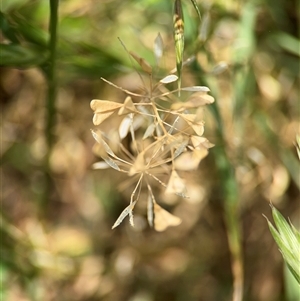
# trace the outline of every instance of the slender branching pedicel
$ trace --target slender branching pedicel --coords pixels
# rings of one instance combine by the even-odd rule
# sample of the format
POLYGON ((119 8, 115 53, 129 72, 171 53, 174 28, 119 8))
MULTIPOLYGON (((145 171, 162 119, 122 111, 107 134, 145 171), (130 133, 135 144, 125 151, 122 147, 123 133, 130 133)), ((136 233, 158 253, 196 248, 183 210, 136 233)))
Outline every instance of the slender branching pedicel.
MULTIPOLYGON (((153 191, 153 185, 157 184, 164 189, 166 194, 175 194, 183 198, 188 198, 188 193, 184 179, 179 175, 183 171, 191 171, 197 169, 200 162, 208 153, 209 148, 213 146, 203 135, 204 131, 204 122, 202 118, 202 112, 205 105, 213 103, 214 98, 208 94, 209 88, 202 86, 181 87, 180 92, 185 99, 183 103, 177 96, 178 89, 171 91, 166 87, 177 81, 178 77, 173 74, 167 76, 155 83, 153 81, 152 68, 144 59, 129 51, 130 56, 138 63, 149 79, 149 86, 144 87, 145 92, 141 94, 131 92, 102 78, 102 80, 127 94, 125 100, 121 103, 113 101, 95 99, 91 101, 91 107, 94 112, 93 120, 94 126, 100 126, 97 130, 92 130, 92 134, 96 141, 97 154, 103 159, 92 166, 96 169, 112 168, 119 172, 127 174, 134 184, 129 204, 122 212, 112 228, 118 227, 127 215, 130 223, 134 227, 133 210, 139 199, 142 189, 146 189, 148 193, 147 216, 149 225, 158 231, 162 231, 171 226, 179 225, 181 220, 158 205, 153 191), (101 127, 108 119, 111 119, 109 132, 101 127)), ((156 49, 155 54, 158 60, 161 52, 156 49)), ((162 44, 159 36, 155 42, 162 44)))

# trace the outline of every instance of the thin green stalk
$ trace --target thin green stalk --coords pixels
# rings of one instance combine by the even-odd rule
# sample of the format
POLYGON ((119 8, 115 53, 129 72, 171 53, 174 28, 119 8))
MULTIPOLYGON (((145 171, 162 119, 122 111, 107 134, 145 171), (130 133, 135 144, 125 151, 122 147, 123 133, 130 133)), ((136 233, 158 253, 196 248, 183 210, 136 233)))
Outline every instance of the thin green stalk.
MULTIPOLYGON (((241 301, 243 297, 244 276, 243 265, 243 260, 241 242, 241 233, 238 210, 239 195, 237 182, 236 182, 234 170, 226 153, 226 145, 225 136, 223 130, 223 121, 216 102, 209 106, 217 124, 217 133, 218 140, 215 147, 212 150, 216 161, 216 165, 220 176, 220 182, 223 198, 224 218, 226 225, 229 247, 231 254, 231 265, 234 282, 233 287, 233 301, 241 301)), ((207 82, 206 78, 201 76, 203 73, 199 64, 196 61, 193 66, 194 68, 194 74, 197 74, 200 82, 210 87, 211 91, 218 92, 218 88, 215 86, 213 81, 207 82)), ((212 95, 217 99, 218 99, 218 95, 212 95)))
POLYGON ((56 75, 56 59, 57 37, 58 10, 59 0, 50 0, 50 16, 49 31, 50 35, 49 44, 49 53, 50 51, 49 59, 49 63, 47 71, 48 89, 47 101, 46 105, 47 111, 46 135, 48 150, 51 150, 53 144, 54 138, 53 130, 55 123, 56 111, 55 106, 55 102, 57 90, 56 75))
MULTIPOLYGON (((220 176, 220 180, 224 198, 223 204, 224 210, 224 217, 226 225, 229 247, 231 254, 231 265, 234 282, 233 287, 233 301, 241 301, 243 297, 244 274, 243 269, 243 263, 241 243, 241 234, 238 209, 238 203, 239 199, 238 194, 238 188, 233 169, 224 148, 225 144, 222 127, 219 127, 218 132, 219 139, 218 142, 220 146, 215 147, 213 151, 215 153, 216 163, 220 176)), ((223 124, 216 104, 213 108, 214 114, 219 126, 223 124)))
POLYGON ((47 146, 47 152, 45 166, 46 171, 44 195, 43 200, 46 204, 48 202, 50 191, 51 193, 52 181, 49 172, 49 162, 50 156, 54 142, 54 130, 56 119, 56 109, 55 104, 57 91, 56 68, 57 44, 57 34, 58 14, 58 10, 59 0, 49 0, 50 10, 49 34, 50 36, 48 45, 49 53, 49 59, 45 71, 48 87, 46 102, 46 117, 45 134, 47 146))
MULTIPOLYGON (((238 209, 239 197, 239 192, 234 170, 228 157, 226 151, 226 141, 223 132, 223 122, 216 102, 210 107, 218 125, 217 130, 218 139, 217 146, 213 150, 216 159, 216 163, 220 176, 220 181, 223 192, 224 200, 223 204, 224 208, 224 217, 226 224, 228 239, 232 260, 232 271, 234 280, 233 301, 241 301, 243 297, 243 288, 244 282, 243 263, 241 241, 241 234, 238 209)), ((254 29, 257 11, 251 2, 241 10, 240 33, 240 41, 247 41, 248 46, 242 51, 238 50, 233 57, 236 64, 247 65, 253 55, 253 51, 255 47, 254 29)), ((251 74, 248 68, 244 68, 233 75, 234 88, 234 97, 235 101, 233 111, 233 116, 235 116, 235 132, 241 137, 243 136, 244 126, 243 112, 247 109, 247 105, 245 96, 248 88, 250 89, 251 85, 251 74)), ((218 91, 218 87, 213 87, 215 82, 211 81, 208 85, 212 91, 218 91)), ((202 81, 205 85, 205 79, 201 78, 202 81)))

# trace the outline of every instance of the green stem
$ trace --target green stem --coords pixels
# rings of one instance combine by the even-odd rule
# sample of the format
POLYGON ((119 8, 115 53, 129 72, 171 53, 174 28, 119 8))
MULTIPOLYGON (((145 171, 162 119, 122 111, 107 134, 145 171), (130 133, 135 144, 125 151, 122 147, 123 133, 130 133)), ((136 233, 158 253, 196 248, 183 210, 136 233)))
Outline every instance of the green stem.
POLYGON ((239 219, 238 206, 239 196, 237 182, 236 182, 234 170, 229 160, 225 150, 225 143, 222 126, 222 120, 217 106, 215 103, 212 108, 215 118, 217 121, 219 126, 217 130, 219 146, 215 147, 212 152, 215 154, 216 164, 217 168, 218 168, 221 180, 221 185, 223 192, 224 200, 223 204, 224 208, 224 218, 226 225, 229 247, 231 254, 231 265, 234 282, 233 287, 233 301, 241 301, 243 296, 243 284, 244 280, 243 271, 243 264, 241 242, 241 235, 239 219))
POLYGON ((49 31, 50 37, 48 45, 49 53, 49 59, 45 71, 48 85, 48 89, 46 103, 46 116, 45 135, 47 146, 47 154, 45 160, 45 167, 46 171, 45 178, 45 187, 44 192, 45 194, 43 198, 44 203, 48 203, 49 197, 51 192, 52 184, 52 180, 50 174, 49 161, 54 142, 54 130, 56 119, 56 112, 55 103, 57 91, 56 70, 57 37, 58 10, 59 0, 49 0, 50 10, 50 14, 49 31))
POLYGON ((55 124, 56 111, 55 106, 55 102, 57 90, 56 75, 56 59, 57 37, 57 33, 58 11, 58 4, 59 0, 50 0, 50 18, 49 31, 50 35, 49 46, 49 53, 50 51, 48 70, 47 69, 48 88, 47 105, 46 103, 47 112, 46 135, 48 150, 50 151, 52 147, 54 139, 53 129, 55 124))
MULTIPOLYGON (((216 102, 208 107, 210 107, 217 123, 216 133, 218 138, 216 145, 212 150, 216 161, 216 165, 220 176, 220 183, 223 193, 223 197, 224 219, 226 224, 229 248, 231 253, 231 265, 234 282, 233 287, 233 301, 241 301, 243 296, 244 275, 243 274, 243 263, 241 243, 241 234, 238 210, 239 195, 237 182, 236 182, 234 169, 226 153, 226 142, 223 130, 223 121, 216 102)), ((218 91, 217 87, 214 87, 214 82, 212 81, 208 84, 206 79, 201 76, 202 72, 201 68, 196 61, 193 67, 196 75, 197 74, 201 83, 210 87, 211 91, 218 91)), ((218 99, 218 95, 214 95, 216 99, 218 99)))

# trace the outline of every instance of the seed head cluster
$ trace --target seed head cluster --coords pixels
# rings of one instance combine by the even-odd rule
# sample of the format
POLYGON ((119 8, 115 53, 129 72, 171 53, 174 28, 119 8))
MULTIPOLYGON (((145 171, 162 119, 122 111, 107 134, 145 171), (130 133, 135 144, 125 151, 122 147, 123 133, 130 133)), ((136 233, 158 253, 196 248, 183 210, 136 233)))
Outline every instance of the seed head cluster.
POLYGON ((112 227, 117 227, 128 215, 130 224, 134 226, 133 210, 140 197, 142 189, 146 189, 148 197, 147 202, 147 217, 149 225, 158 231, 162 231, 171 226, 175 226, 181 224, 181 219, 173 215, 158 205, 153 190, 155 183, 164 188, 166 194, 175 194, 183 198, 188 198, 188 192, 184 180, 181 176, 182 171, 192 171, 197 169, 200 162, 208 153, 209 148, 213 146, 203 135, 204 131, 203 110, 205 105, 213 103, 215 99, 208 94, 209 88, 202 86, 183 87, 171 91, 167 88, 179 79, 173 74, 167 76, 155 83, 153 81, 152 68, 144 59, 129 51, 130 56, 138 63, 147 76, 149 85, 145 86, 141 94, 131 92, 103 79, 107 83, 122 91, 126 94, 123 102, 95 99, 91 101, 91 107, 94 112, 93 122, 98 128, 91 131, 96 142, 97 154, 103 159, 92 166, 96 169, 102 169, 111 168, 119 172, 127 174, 132 180, 133 185, 129 204, 123 211, 112 227), (108 120, 120 120, 120 122, 111 122, 109 129, 101 126, 108 120), (181 94, 180 98, 176 95, 181 94))

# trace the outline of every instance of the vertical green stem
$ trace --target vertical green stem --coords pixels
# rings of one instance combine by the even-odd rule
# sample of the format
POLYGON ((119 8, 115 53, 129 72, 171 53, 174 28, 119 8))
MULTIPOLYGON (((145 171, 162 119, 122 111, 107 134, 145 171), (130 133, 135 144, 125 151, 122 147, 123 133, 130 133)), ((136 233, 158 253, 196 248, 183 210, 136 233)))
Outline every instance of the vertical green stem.
POLYGON ((224 198, 224 217, 226 225, 229 247, 231 254, 231 267, 234 281, 233 286, 233 301, 241 301, 243 297, 244 276, 243 265, 243 260, 241 244, 241 235, 238 209, 239 195, 237 182, 236 182, 234 170, 227 156, 225 148, 226 143, 223 131, 223 121, 216 103, 214 103, 211 107, 216 120, 218 124, 217 131, 218 139, 220 147, 217 147, 212 151, 215 152, 216 164, 221 177, 221 182, 224 198))
POLYGON ((243 284, 244 280, 243 269, 243 263, 241 243, 241 235, 239 218, 238 205, 239 200, 238 193, 238 189, 233 169, 230 163, 224 150, 220 148, 216 156, 217 160, 217 166, 219 170, 222 180, 222 185, 224 196, 224 218, 226 224, 229 248, 231 253, 231 267, 234 281, 233 286, 233 301, 241 301, 243 297, 243 284))
POLYGON ((46 117, 45 134, 47 146, 47 152, 45 166, 46 170, 45 187, 44 191, 45 193, 44 198, 44 202, 47 203, 49 199, 50 191, 51 193, 52 181, 49 172, 49 161, 51 152, 54 142, 54 128, 56 120, 56 112, 55 103, 57 91, 56 70, 57 37, 58 10, 59 0, 49 0, 50 11, 49 33, 50 37, 48 46, 49 52, 49 59, 45 71, 48 85, 48 89, 46 103, 46 117))
MULTIPOLYGON (((216 132, 218 139, 215 146, 212 150, 216 161, 216 165, 220 176, 220 183, 223 194, 223 198, 224 218, 226 225, 229 247, 231 255, 231 266, 234 284, 233 285, 233 301, 241 301, 243 297, 244 274, 243 269, 243 260, 241 244, 241 233, 238 210, 239 196, 238 187, 235 176, 234 169, 226 153, 226 145, 225 136, 223 130, 223 121, 216 102, 208 107, 210 107, 217 123, 217 128, 216 132)), ((210 87, 212 91, 219 91, 214 81, 210 81, 207 84, 207 79, 201 76, 202 70, 199 64, 195 61, 194 68, 194 74, 197 74, 200 82, 210 87)), ((217 95, 213 96, 218 99, 217 95)))
POLYGON ((47 105, 46 103, 47 112, 46 135, 48 150, 50 151, 52 147, 54 139, 53 129, 55 124, 56 111, 55 108, 55 101, 57 89, 56 76, 56 59, 57 37, 57 33, 58 11, 58 4, 59 0, 50 0, 50 16, 49 31, 50 35, 49 44, 49 53, 50 51, 48 70, 47 69, 48 88, 47 105))
POLYGON ((219 145, 213 151, 215 155, 217 168, 218 168, 221 180, 220 180, 224 197, 223 201, 224 213, 224 217, 226 225, 229 247, 231 255, 231 266, 233 277, 233 301, 241 301, 243 297, 244 274, 243 269, 243 263, 241 243, 241 233, 240 228, 238 208, 239 196, 237 183, 235 177, 234 170, 230 163, 224 148, 225 143, 222 128, 222 121, 217 106, 214 104, 213 109, 214 114, 219 125, 218 133, 219 139, 219 145))

